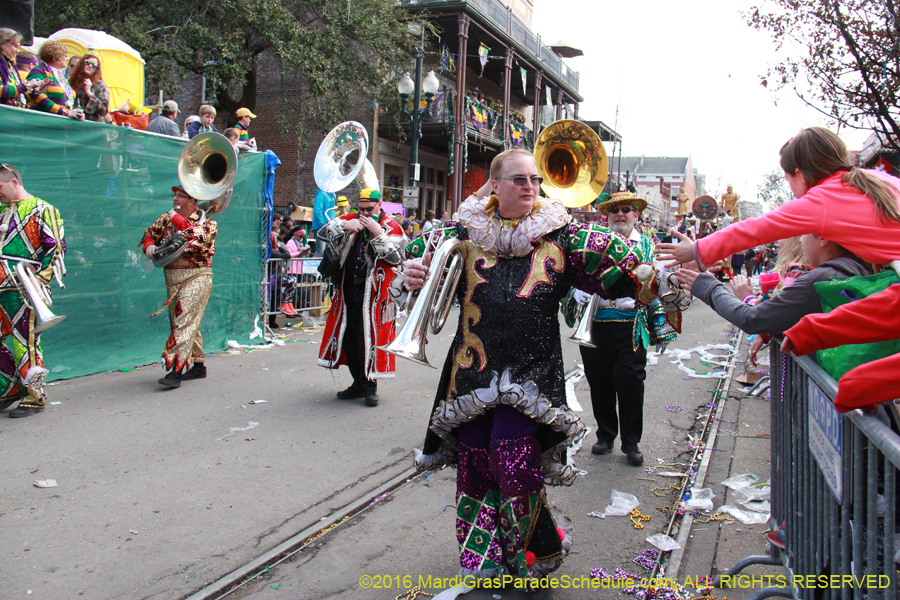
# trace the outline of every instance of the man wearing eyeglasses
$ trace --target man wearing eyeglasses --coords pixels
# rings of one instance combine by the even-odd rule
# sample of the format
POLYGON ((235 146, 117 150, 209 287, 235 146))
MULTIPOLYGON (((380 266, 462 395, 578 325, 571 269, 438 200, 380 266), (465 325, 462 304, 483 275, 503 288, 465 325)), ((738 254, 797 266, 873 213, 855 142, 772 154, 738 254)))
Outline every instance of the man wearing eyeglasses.
POLYGON ((369 188, 361 191, 356 213, 342 215, 329 221, 319 230, 319 234, 337 257, 345 256, 340 271, 332 280, 338 283, 326 323, 318 360, 320 366, 335 369, 346 363, 353 378, 350 387, 336 394, 338 399, 347 400, 362 398, 367 406, 378 406, 377 379, 393 378, 395 369, 394 356, 377 348, 394 341, 396 305, 392 298, 399 296, 399 281, 393 269, 402 263, 400 249, 406 240, 400 225, 382 211, 381 193, 376 189, 369 188))
MULTIPOLYGON (((453 463, 458 464, 456 538, 459 545, 460 574, 483 576, 543 577, 559 567, 572 539, 557 526, 547 504, 545 485, 571 485, 578 475, 566 452, 583 438, 586 428, 566 404, 558 305, 573 286, 607 296, 618 281, 635 279, 644 303, 655 298, 655 271, 634 252, 634 243, 599 225, 573 223, 562 201, 538 196, 542 181, 531 153, 516 148, 499 154, 492 162, 489 182, 459 206, 453 221, 442 224, 444 238, 456 238, 464 266, 456 296, 460 302, 460 321, 443 369, 422 451, 415 451, 417 468, 428 471, 453 463)), ((403 283, 411 290, 421 288, 435 243, 425 235, 408 244, 403 283)), ((432 276, 440 276, 442 269, 432 264, 432 276)))
MULTIPOLYGON (((645 461, 638 445, 642 435, 644 387, 647 347, 655 344, 660 350, 677 336, 675 329, 667 320, 661 302, 655 298, 646 306, 636 300, 633 284, 627 294, 622 289, 623 296, 615 299, 598 298, 598 306, 594 314, 591 335, 597 347, 580 346, 586 378, 590 386, 593 411, 597 426, 597 441, 592 448, 592 454, 603 455, 610 451, 617 436, 621 431, 621 447, 631 465, 640 466, 645 461)), ((652 263, 655 255, 653 241, 635 228, 639 213, 647 207, 646 201, 630 192, 619 192, 598 206, 599 211, 608 216, 608 228, 634 243, 634 248, 643 262, 652 263)))
MULTIPOLYGON (((145 255, 151 260, 157 248, 177 235, 185 247, 181 255, 164 267, 170 322, 170 334, 165 345, 162 356, 167 374, 159 380, 159 384, 169 388, 179 388, 182 381, 206 378, 207 374, 200 327, 212 289, 212 276, 211 261, 215 251, 217 223, 198 207, 197 201, 182 186, 172 187, 173 194, 173 208, 159 217, 155 223, 146 230, 141 242, 145 255)), ((174 245, 181 246, 176 239, 174 245)))
POLYGON ((29 194, 22 185, 21 175, 13 165, 0 164, 0 254, 3 258, 0 268, 0 411, 21 398, 19 405, 8 414, 13 418, 26 417, 44 410, 46 403, 42 380, 50 372, 43 367, 40 333, 35 331, 37 316, 31 304, 41 300, 30 297, 14 272, 17 261, 24 263, 34 270, 40 285, 48 285, 53 276, 54 262, 62 259, 66 249, 62 220, 57 209, 43 200, 29 194), (8 339, 9 348, 4 343, 8 339))

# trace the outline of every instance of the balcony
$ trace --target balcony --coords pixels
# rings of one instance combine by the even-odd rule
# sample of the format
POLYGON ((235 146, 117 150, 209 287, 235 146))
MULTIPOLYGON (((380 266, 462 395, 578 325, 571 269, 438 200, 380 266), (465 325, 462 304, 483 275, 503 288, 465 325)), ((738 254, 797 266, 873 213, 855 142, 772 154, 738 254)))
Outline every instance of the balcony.
POLYGON ((504 32, 524 50, 523 54, 529 54, 549 72, 553 73, 574 91, 579 93, 579 72, 571 71, 555 53, 541 41, 540 37, 532 32, 506 7, 496 0, 397 0, 404 8, 421 7, 434 10, 440 7, 463 6, 479 15, 487 22, 504 32))

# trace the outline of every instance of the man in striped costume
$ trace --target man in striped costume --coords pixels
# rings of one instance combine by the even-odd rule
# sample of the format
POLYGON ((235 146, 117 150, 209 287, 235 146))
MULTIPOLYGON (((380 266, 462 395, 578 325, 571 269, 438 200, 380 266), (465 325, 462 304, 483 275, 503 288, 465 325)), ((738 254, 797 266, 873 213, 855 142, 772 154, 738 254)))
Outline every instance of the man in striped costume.
POLYGON ((17 262, 23 262, 33 267, 39 280, 48 285, 53 275, 53 261, 65 253, 63 223, 57 209, 43 200, 31 195, 23 188, 21 176, 15 167, 0 163, 0 341, 9 340, 9 347, 0 344, 0 410, 20 399, 18 407, 9 412, 12 418, 25 417, 43 411, 47 400, 43 390, 43 379, 49 371, 43 367, 42 353, 35 313, 24 297, 13 272, 17 262))

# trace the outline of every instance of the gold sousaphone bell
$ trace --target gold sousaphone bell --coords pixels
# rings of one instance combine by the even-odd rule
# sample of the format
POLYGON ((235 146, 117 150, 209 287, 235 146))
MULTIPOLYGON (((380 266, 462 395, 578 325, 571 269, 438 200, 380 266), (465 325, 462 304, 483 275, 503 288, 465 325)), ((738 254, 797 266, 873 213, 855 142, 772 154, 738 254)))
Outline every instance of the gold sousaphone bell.
POLYGON ((606 152, 602 142, 596 132, 584 123, 576 120, 560 120, 552 123, 540 133, 534 147, 534 156, 538 173, 544 180, 541 187, 549 197, 558 199, 568 208, 577 208, 590 204, 601 194, 608 176, 608 161, 606 152))
MULTIPOLYGON (((182 150, 178 160, 177 171, 179 181, 186 192, 196 199, 201 213, 200 223, 204 222, 207 214, 215 214, 223 212, 229 204, 232 194, 232 186, 236 176, 238 155, 231 142, 222 134, 215 132, 198 134, 188 142, 182 150)), ((155 267, 163 268, 174 262, 181 256, 188 244, 173 232, 154 253, 152 261, 155 267)))

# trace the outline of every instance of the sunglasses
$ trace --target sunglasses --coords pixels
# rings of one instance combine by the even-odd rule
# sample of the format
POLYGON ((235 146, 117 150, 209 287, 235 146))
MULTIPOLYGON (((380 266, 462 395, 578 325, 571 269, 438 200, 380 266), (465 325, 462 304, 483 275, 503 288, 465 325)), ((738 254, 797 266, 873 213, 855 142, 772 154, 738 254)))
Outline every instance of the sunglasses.
POLYGON ((0 169, 4 169, 12 173, 14 173, 13 172, 9 165, 5 164, 0 164, 0 169))
POLYGON ((358 206, 358 211, 363 212, 361 211, 371 212, 375 209, 377 205, 373 205, 368 207, 358 206))
POLYGON ((84 65, 87 67, 93 68, 97 68, 99 67, 99 63, 94 62, 90 61, 85 61, 84 65))
POLYGON ((530 178, 523 176, 517 176, 512 178, 502 177, 498 177, 495 179, 503 179, 507 180, 512 181, 515 186, 519 187, 523 187, 530 181, 533 187, 539 187, 543 181, 543 178, 538 176, 534 176, 530 178))
POLYGON ((630 206, 618 206, 609 208, 609 213, 613 214, 617 214, 621 211, 624 214, 628 214, 636 209, 630 206))

